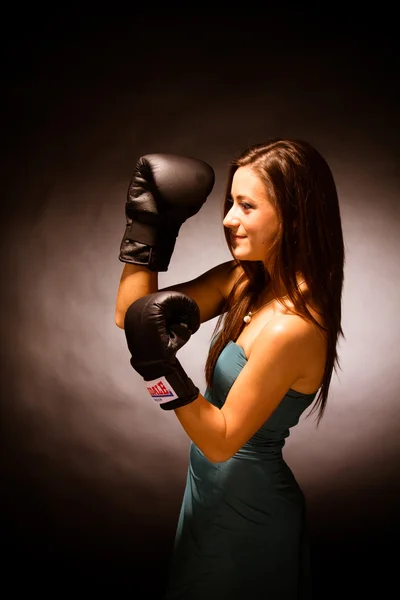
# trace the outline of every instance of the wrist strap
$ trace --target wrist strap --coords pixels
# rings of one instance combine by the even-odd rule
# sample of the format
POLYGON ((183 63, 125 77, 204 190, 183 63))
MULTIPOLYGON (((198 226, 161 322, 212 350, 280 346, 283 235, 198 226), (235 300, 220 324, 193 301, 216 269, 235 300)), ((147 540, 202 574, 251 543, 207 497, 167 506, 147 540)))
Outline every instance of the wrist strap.
POLYGON ((154 225, 140 223, 139 221, 133 221, 127 224, 124 235, 124 241, 133 241, 138 242, 145 245, 152 246, 156 244, 159 233, 154 225))
POLYGON ((174 372, 153 380, 145 380, 145 385, 148 392, 155 402, 156 402, 165 410, 171 410, 185 405, 194 401, 199 396, 199 390, 185 372, 178 361, 177 368, 174 372))

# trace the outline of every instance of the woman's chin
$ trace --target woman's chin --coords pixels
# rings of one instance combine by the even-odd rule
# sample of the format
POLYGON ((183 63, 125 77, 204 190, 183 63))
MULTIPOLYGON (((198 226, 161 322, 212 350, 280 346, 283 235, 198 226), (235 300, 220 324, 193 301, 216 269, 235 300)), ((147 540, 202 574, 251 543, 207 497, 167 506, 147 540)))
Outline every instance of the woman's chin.
POLYGON ((242 261, 246 261, 261 262, 265 265, 265 258, 256 255, 252 253, 247 251, 247 252, 240 248, 236 247, 232 247, 233 253, 235 257, 236 258, 242 261))
POLYGON ((250 252, 246 251, 242 248, 238 247, 233 247, 233 251, 236 257, 240 258, 242 260, 258 260, 254 258, 253 258, 250 252))

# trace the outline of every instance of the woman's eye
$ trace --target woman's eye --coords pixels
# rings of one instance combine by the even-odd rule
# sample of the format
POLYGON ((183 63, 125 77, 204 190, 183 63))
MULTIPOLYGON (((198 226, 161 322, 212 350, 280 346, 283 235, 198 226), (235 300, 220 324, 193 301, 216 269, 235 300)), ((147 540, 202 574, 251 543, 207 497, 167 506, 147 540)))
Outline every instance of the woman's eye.
MULTIPOLYGON (((245 202, 239 202, 240 207, 244 210, 249 210, 253 208, 251 205, 245 202)), ((227 204, 230 208, 234 204, 234 200, 231 198, 227 198, 227 204)))

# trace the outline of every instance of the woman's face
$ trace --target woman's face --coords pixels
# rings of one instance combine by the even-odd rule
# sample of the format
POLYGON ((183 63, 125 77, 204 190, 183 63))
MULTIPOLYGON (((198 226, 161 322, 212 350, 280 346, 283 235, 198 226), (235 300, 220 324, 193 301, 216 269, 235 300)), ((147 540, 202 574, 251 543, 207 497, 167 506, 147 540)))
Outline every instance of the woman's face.
POLYGON ((267 268, 271 248, 280 230, 278 214, 269 197, 264 184, 256 172, 250 167, 239 167, 234 174, 231 189, 231 207, 223 221, 223 225, 230 230, 233 251, 236 258, 240 260, 257 261, 262 261, 267 268))

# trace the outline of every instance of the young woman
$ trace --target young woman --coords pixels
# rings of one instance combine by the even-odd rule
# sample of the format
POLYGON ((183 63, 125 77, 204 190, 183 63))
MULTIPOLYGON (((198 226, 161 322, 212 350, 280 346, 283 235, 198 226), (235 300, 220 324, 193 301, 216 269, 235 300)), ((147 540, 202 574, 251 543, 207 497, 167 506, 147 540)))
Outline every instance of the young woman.
POLYGON ((167 270, 181 224, 201 209, 214 184, 212 169, 200 160, 164 155, 149 155, 139 161, 127 201, 127 228, 121 246, 120 260, 125 261, 116 303, 116 324, 125 330, 133 368, 143 377, 151 396, 165 409, 173 410, 191 440, 188 472, 165 599, 189 600, 262 598, 274 600, 311 598, 311 583, 307 543, 304 495, 281 453, 286 437, 307 408, 321 419, 327 402, 332 374, 338 363, 337 344, 341 334, 341 304, 344 262, 344 249, 338 196, 331 170, 318 151, 303 141, 279 139, 247 148, 230 166, 225 197, 223 227, 233 260, 220 264, 195 279, 158 291, 157 271, 167 270), (203 397, 176 358, 176 352, 205 321, 219 316, 205 367, 207 388, 203 397), (151 228, 151 234, 134 229, 134 221, 151 228))

